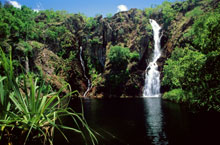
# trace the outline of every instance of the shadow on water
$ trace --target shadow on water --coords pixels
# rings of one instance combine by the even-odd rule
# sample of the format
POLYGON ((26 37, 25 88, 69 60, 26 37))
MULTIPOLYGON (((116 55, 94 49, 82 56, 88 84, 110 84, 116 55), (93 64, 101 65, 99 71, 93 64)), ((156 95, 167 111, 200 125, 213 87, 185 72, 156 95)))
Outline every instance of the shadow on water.
MULTIPOLYGON (((219 133, 216 132, 220 130, 220 113, 192 113, 181 105, 164 101, 159 98, 140 98, 138 99, 87 99, 83 100, 85 115, 88 124, 102 136, 98 136, 100 145, 167 145, 165 144, 174 145, 178 145, 215 144, 219 137, 219 133)), ((85 143, 81 141, 79 136, 71 132, 66 132, 71 144, 84 145, 85 143)), ((58 135, 55 138, 55 145, 62 144, 62 145, 69 144, 58 135)), ((71 105, 76 110, 80 111, 80 102, 75 100, 74 100, 71 105)), ((70 125, 74 123, 67 119, 66 124, 70 125)))

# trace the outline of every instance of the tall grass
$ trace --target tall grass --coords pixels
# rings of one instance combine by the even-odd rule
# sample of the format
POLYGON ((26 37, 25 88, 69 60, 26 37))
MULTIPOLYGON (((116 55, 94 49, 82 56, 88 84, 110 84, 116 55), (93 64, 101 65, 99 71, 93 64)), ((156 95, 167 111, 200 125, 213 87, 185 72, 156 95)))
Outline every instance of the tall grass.
POLYGON ((83 127, 89 135, 89 139, 92 144, 97 144, 97 140, 93 132, 89 127, 84 118, 82 113, 77 113, 66 105, 63 105, 63 102, 69 98, 73 93, 76 93, 76 91, 72 91, 64 96, 60 97, 62 90, 70 86, 67 84, 57 92, 50 92, 46 86, 44 81, 39 81, 39 78, 34 78, 30 75, 22 75, 16 78, 13 72, 12 58, 10 53, 9 60, 1 49, 0 56, 0 68, 2 67, 4 71, 4 76, 0 76, 0 129, 0 142, 8 142, 5 144, 11 144, 15 142, 18 144, 30 144, 34 140, 38 140, 38 143, 47 144, 53 144, 54 130, 56 129, 62 134, 64 138, 68 141, 68 139, 64 133, 62 129, 72 130, 73 132, 81 134, 85 141, 85 145, 87 143, 84 132, 80 129, 83 127), (75 128, 66 126, 62 124, 62 118, 67 116, 71 117, 76 127, 75 128))

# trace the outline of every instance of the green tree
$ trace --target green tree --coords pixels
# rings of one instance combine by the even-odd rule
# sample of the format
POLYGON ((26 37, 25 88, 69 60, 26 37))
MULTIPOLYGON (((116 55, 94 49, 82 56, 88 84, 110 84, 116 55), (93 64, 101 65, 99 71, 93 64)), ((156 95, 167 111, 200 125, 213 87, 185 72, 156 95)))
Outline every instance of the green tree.
POLYGON ((109 59, 110 70, 112 70, 104 77, 106 78, 105 85, 108 90, 105 92, 108 94, 114 95, 118 97, 121 96, 121 95, 125 88, 124 87, 125 84, 129 78, 128 63, 131 61, 135 61, 139 58, 139 54, 136 52, 130 52, 129 48, 120 46, 112 46, 108 55, 107 54, 107 59, 109 59))
POLYGON ((111 46, 110 53, 108 55, 109 60, 110 58, 110 63, 114 69, 115 70, 125 70, 127 66, 130 56, 130 52, 129 48, 125 47, 117 46, 113 46, 112 48, 111 46))
POLYGON ((167 85, 171 87, 172 89, 179 88, 186 89, 189 88, 187 87, 192 88, 192 84, 193 86, 197 86, 199 84, 200 80, 200 74, 199 72, 205 63, 206 59, 206 56, 203 54, 197 51, 190 50, 189 48, 181 49, 183 48, 176 48, 173 52, 170 58, 166 61, 166 65, 164 67, 164 71, 163 69, 164 75, 164 79, 163 77, 162 85, 167 85))
POLYGON ((219 30, 220 28, 220 13, 218 12, 211 12, 201 17, 197 20, 193 26, 194 34, 194 41, 193 41, 196 46, 197 49, 206 54, 211 53, 209 52, 215 51, 219 52, 220 40, 219 30))

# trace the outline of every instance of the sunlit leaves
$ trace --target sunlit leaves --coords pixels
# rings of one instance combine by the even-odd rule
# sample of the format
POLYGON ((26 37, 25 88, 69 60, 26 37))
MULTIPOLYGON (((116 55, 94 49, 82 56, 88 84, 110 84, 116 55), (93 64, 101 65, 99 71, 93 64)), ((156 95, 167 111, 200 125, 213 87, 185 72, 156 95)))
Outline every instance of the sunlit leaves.
POLYGON ((164 72, 163 85, 168 85, 172 88, 185 88, 193 84, 197 84, 199 80, 199 75, 198 71, 202 68, 206 60, 206 56, 203 54, 197 51, 193 51, 187 48, 183 49, 179 48, 176 48, 173 53, 171 57, 171 58, 166 61, 166 65, 164 67, 164 72))
POLYGON ((202 16, 197 20, 195 22, 192 28, 194 36, 194 38, 193 42, 195 45, 197 49, 206 54, 219 49, 220 43, 220 31, 219 33, 220 25, 220 13, 216 12, 210 12, 203 16, 202 16))

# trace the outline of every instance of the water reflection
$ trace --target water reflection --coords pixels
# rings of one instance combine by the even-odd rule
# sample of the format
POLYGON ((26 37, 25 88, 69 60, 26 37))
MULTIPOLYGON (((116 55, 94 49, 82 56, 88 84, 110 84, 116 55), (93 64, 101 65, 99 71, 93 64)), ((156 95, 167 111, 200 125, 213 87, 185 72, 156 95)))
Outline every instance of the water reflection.
POLYGON ((157 144, 158 145, 162 144, 164 145, 168 144, 168 143, 165 131, 164 132, 163 114, 161 106, 161 99, 157 98, 146 98, 145 100, 144 98, 145 110, 144 108, 145 112, 146 123, 145 125, 147 132, 147 136, 151 139, 153 144, 157 144))
MULTIPOLYGON (((165 144, 174 145, 212 145, 219 144, 219 134, 220 126, 220 113, 192 113, 184 107, 177 104, 161 100, 160 98, 141 98, 139 99, 101 99, 83 100, 85 115, 87 121, 91 128, 98 132, 101 136, 97 135, 100 145, 167 145, 165 144)), ((70 145, 74 144, 81 145, 85 145, 81 136, 70 131, 65 131, 66 134, 70 142, 66 142, 62 135, 56 135, 54 142, 55 145, 70 145)), ((81 106, 80 102, 74 101, 72 105, 76 111, 81 111, 81 106)), ((65 121, 65 125, 73 125, 72 119, 65 121)))

